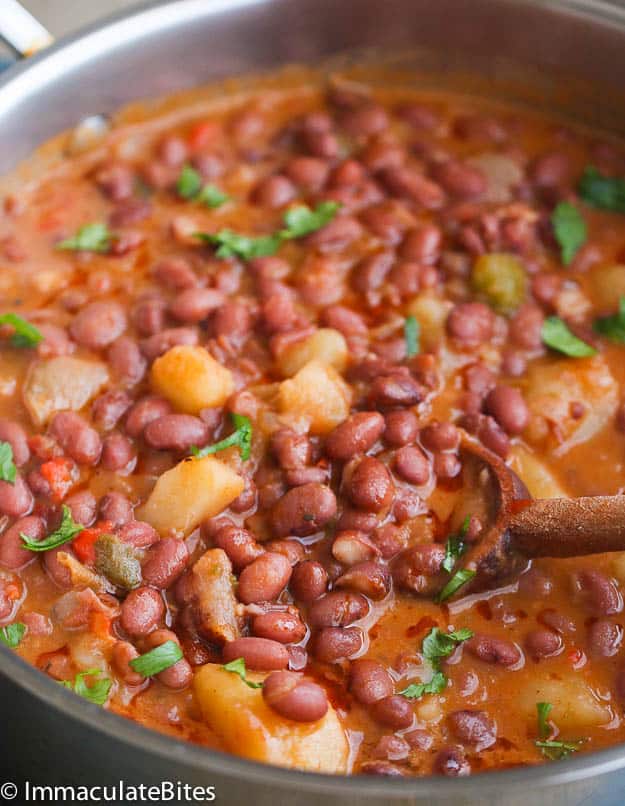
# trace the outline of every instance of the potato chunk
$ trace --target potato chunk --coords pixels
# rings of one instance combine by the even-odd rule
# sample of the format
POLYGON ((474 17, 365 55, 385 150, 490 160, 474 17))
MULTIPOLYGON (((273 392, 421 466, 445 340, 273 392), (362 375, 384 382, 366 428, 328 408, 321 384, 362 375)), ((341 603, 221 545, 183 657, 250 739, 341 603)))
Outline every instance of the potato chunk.
MULTIPOLYGON (((222 740, 227 750, 251 759, 290 768, 329 773, 347 773, 348 755, 348 743, 335 711, 331 706, 325 716, 317 722, 306 724, 284 719, 266 705, 260 689, 251 689, 235 674, 225 671, 220 665, 206 664, 196 672, 194 682, 195 692, 205 720, 222 740)), ((260 682, 266 675, 248 672, 249 679, 260 682)))
POLYGON ((610 721, 611 715, 608 705, 597 698, 592 689, 576 676, 572 676, 559 679, 539 679, 525 685, 519 692, 519 707, 534 724, 536 719, 536 702, 549 702, 554 706, 549 716, 561 730, 573 733, 587 727, 604 724, 610 721))
POLYGON ((334 367, 337 371, 341 372, 346 368, 348 357, 348 348, 344 337, 339 331, 328 328, 323 328, 315 332, 308 337, 287 346, 279 355, 277 361, 282 374, 287 377, 293 376, 304 366, 311 361, 315 360, 325 365, 334 367))
POLYGON ((226 553, 221 548, 214 548, 206 551, 194 565, 191 572, 191 587, 198 631, 208 641, 221 645, 238 637, 240 633, 236 612, 236 601, 233 590, 232 565, 226 553))
POLYGON ((198 346, 180 345, 172 348, 154 362, 151 372, 151 382, 154 389, 169 400, 180 411, 191 414, 197 414, 201 409, 223 405, 234 390, 234 382, 231 372, 214 359, 204 348, 198 346))
POLYGON ((36 362, 32 367, 24 384, 23 396, 25 405, 35 425, 42 426, 57 412, 65 410, 78 411, 94 398, 108 381, 109 377, 106 366, 100 362, 81 359, 69 356, 61 356, 36 362))
POLYGON ((445 331, 445 323, 450 310, 453 306, 452 303, 431 293, 421 293, 410 301, 406 313, 415 317, 419 323, 421 342, 425 350, 432 350, 438 347, 444 339, 445 331))
POLYGON ((173 533, 185 535, 190 533, 204 520, 218 514, 226 507, 243 491, 244 480, 225 463, 211 456, 198 459, 189 457, 183 460, 160 476, 147 501, 137 512, 138 519, 147 521, 163 536, 173 533))
POLYGON ((520 445, 515 445, 511 451, 512 457, 511 468, 521 479, 525 484, 533 498, 566 498, 570 497, 561 484, 547 466, 525 448, 520 445))
POLYGON ((555 455, 563 455, 573 446, 589 440, 614 417, 618 403, 618 385, 601 355, 586 359, 560 359, 538 364, 529 369, 525 399, 531 414, 530 424, 526 434, 530 441, 554 449, 555 455), (574 416, 575 405, 581 403, 584 408, 581 417, 574 416))
POLYGON ((302 416, 308 419, 311 432, 317 434, 327 434, 337 425, 345 420, 349 415, 351 399, 350 389, 333 367, 325 366, 319 361, 313 360, 301 368, 293 378, 282 382, 279 389, 280 408, 282 412, 302 416))

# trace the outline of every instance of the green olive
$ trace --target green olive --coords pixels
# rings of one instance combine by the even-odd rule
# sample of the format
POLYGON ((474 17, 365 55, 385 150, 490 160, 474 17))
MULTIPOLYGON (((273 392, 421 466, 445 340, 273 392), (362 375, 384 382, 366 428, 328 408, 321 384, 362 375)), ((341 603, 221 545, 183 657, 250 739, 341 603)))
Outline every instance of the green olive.
POLYGON ((483 295, 493 308, 503 313, 508 313, 518 308, 525 299, 527 286, 527 278, 524 266, 517 256, 505 253, 492 253, 480 256, 474 264, 471 279, 474 290, 483 295))

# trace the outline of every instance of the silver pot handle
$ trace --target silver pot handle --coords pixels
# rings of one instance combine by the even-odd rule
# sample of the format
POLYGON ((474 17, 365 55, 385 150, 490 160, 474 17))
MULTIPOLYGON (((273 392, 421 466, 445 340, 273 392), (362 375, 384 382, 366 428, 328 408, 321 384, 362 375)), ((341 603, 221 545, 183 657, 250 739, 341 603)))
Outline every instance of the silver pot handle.
POLYGON ((29 56, 53 43, 53 36, 16 0, 2 0, 2 12, 0 16, 0 36, 18 56, 29 56))

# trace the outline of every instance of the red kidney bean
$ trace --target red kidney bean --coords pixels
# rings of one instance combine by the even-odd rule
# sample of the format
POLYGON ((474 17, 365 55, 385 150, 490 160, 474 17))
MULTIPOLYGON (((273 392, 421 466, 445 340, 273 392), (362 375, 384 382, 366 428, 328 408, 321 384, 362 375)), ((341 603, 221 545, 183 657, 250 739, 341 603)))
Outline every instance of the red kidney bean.
POLYGON ((73 520, 84 526, 88 526, 94 522, 96 515, 97 503, 93 494, 88 490, 81 490, 71 494, 64 502, 70 509, 73 520))
POLYGON ((396 555, 405 548, 407 536, 404 531, 398 526, 392 523, 388 523, 374 531, 371 538, 383 558, 388 560, 396 555))
POLYGON ((437 576, 441 570, 442 564, 445 557, 445 548, 441 544, 433 543, 423 543, 411 547, 404 551, 397 559, 393 567, 393 579, 399 587, 419 595, 430 595, 440 587, 437 576))
POLYGON ((564 152, 553 151, 541 155, 535 160, 530 169, 530 177, 534 184, 540 187, 551 187, 566 184, 570 178, 571 168, 570 158, 564 152))
POLYGON ((352 271, 351 278, 351 284, 355 291, 365 295, 380 289, 383 284, 393 265, 394 259, 394 255, 389 251, 383 251, 368 256, 359 261, 352 271))
POLYGON ((319 158, 302 156, 291 159, 285 166, 285 172, 289 179, 297 185, 309 191, 317 191, 321 189, 325 183, 327 179, 329 171, 329 164, 324 160, 319 158))
POLYGON ((144 439, 149 446, 158 450, 188 451, 192 445, 201 446, 205 444, 209 437, 209 431, 205 423, 198 417, 185 414, 167 414, 148 423, 143 432, 144 439))
POLYGON ((421 449, 417 446, 407 445, 398 450, 394 457, 393 466, 396 473, 402 478, 411 484, 420 485, 426 484, 430 477, 430 467, 428 459, 421 449))
POLYGON ((494 326, 494 316, 491 310, 485 304, 475 302, 457 304, 449 314, 447 321, 447 330, 450 336, 468 348, 474 348, 487 341, 492 337, 494 326))
POLYGON ((254 635, 264 639, 269 639, 283 644, 292 643, 297 643, 305 637, 306 633, 306 628, 297 614, 286 611, 269 611, 258 615, 253 619, 252 626, 252 631, 254 635))
MULTIPOLYGON (((32 611, 21 615, 21 619, 26 626, 29 634, 35 636, 46 636, 52 634, 53 628, 49 618, 43 614, 32 611)), ((7 618, 13 605, 13 601, 9 600, 9 611, 4 614, 3 618, 7 618)))
POLYGON ((114 433, 104 438, 101 459, 102 466, 107 470, 120 472, 129 467, 136 457, 135 449, 131 441, 125 435, 118 433, 114 433))
POLYGON ((423 387, 414 379, 407 375, 397 373, 379 376, 372 382, 370 390, 370 397, 371 401, 382 407, 412 406, 422 401, 424 397, 423 387))
POLYGON ((369 612, 369 604, 364 596, 358 593, 338 591, 333 591, 313 601, 310 607, 308 620, 310 625, 315 628, 347 626, 364 617, 369 612))
POLYGON ((304 466, 310 461, 312 453, 312 447, 309 438, 303 434, 299 434, 293 430, 284 428, 272 433, 270 441, 270 449, 281 467, 284 468, 296 468, 304 466))
POLYGON ((74 343, 70 339, 66 329, 50 324, 38 324, 38 328, 44 339, 36 347, 38 357, 47 358, 68 355, 74 351, 75 347, 74 343))
POLYGON ((146 587, 141 587, 129 592, 121 606, 120 623, 125 632, 132 636, 141 636, 146 635, 154 629, 163 618, 165 614, 165 607, 162 597, 154 588, 146 587))
POLYGON ((102 301, 88 304, 76 315, 70 326, 70 334, 76 343, 93 350, 100 350, 109 345, 123 333, 127 325, 124 309, 118 303, 102 301))
POLYGON ((561 634, 572 633, 576 633, 576 626, 574 622, 566 616, 551 608, 539 611, 537 619, 540 623, 561 634))
POLYGON ((281 554, 286 557, 290 564, 294 566, 305 558, 305 549, 301 542, 296 539, 273 539, 263 545, 269 551, 281 554))
POLYGON ((485 711, 460 710, 452 712, 449 716, 449 721, 452 731, 456 738, 466 744, 470 744, 478 752, 491 746, 497 741, 497 728, 495 723, 485 711))
POLYGON ((392 695, 394 690, 393 681, 386 668, 380 663, 371 659, 362 658, 351 662, 349 685, 350 691, 358 702, 364 705, 370 705, 392 695))
POLYGON ((386 110, 381 106, 373 103, 367 102, 343 113, 340 119, 340 125, 350 136, 359 137, 368 137, 377 134, 387 128, 389 124, 389 119, 386 110))
POLYGON ((328 159, 333 159, 338 156, 340 149, 340 145, 336 135, 329 131, 316 131, 308 130, 301 133, 301 140, 306 150, 311 154, 316 157, 328 159))
POLYGON ((505 459, 509 453, 510 447, 510 441, 508 436, 492 417, 474 413, 466 416, 462 419, 461 424, 469 433, 474 433, 486 448, 505 459))
POLYGON ((200 322, 205 319, 214 311, 224 304, 225 298, 221 292, 211 288, 189 288, 179 293, 170 305, 170 312, 177 319, 183 322, 192 324, 200 322))
POLYGON ((466 758, 464 750, 460 747, 451 747, 445 747, 439 751, 435 759, 434 766, 434 772, 450 777, 460 777, 468 775, 472 772, 469 762, 466 758))
POLYGON ((333 430, 326 439, 325 446, 326 453, 330 458, 345 461, 351 458, 358 453, 364 453, 372 447, 383 432, 385 423, 382 415, 378 412, 359 412, 352 415, 333 430))
POLYGON ((344 565, 351 566, 373 558, 378 554, 377 549, 364 533, 354 530, 341 530, 336 533, 332 546, 332 555, 339 562, 344 565))
MULTIPOLYGON (((134 197, 122 201, 116 204, 109 216, 108 220, 111 227, 116 228, 130 227, 139 223, 149 218, 152 214, 152 203, 147 199, 134 197)), ((119 244, 120 236, 112 245, 112 252, 117 255, 126 253, 119 250, 119 244)))
POLYGON ((112 370, 119 380, 124 386, 133 386, 140 382, 145 374, 147 363, 140 350, 138 345, 134 340, 127 337, 121 337, 114 342, 110 347, 107 354, 107 358, 112 370))
POLYGON ((288 469, 284 471, 284 479, 288 487, 293 487, 311 483, 323 483, 327 481, 330 474, 330 468, 323 466, 316 466, 314 467, 307 467, 288 469))
POLYGON ((542 344, 542 328, 544 320, 544 313, 538 306, 530 303, 526 303, 520 307, 516 313, 510 320, 508 333, 509 339, 520 347, 529 350, 534 350, 540 348, 542 344))
POLYGON ((448 422, 434 422, 423 428, 420 435, 422 444, 429 450, 434 452, 454 450, 458 447, 460 439, 460 435, 456 426, 448 422))
POLYGON ((582 599, 590 612, 594 615, 600 616, 611 615, 621 611, 623 607, 623 600, 615 582, 599 571, 591 570, 584 570, 579 574, 577 579, 582 599))
POLYGON ((522 353, 510 350, 507 350, 502 353, 501 372, 514 377, 519 377, 524 374, 527 367, 527 359, 522 353))
POLYGON ((61 552, 66 553, 73 554, 68 545, 64 545, 58 548, 48 551, 43 554, 43 562, 45 569, 50 577, 56 585, 62 588, 68 589, 72 587, 72 579, 69 569, 63 564, 59 560, 57 555, 61 552))
POLYGON ((323 718, 327 712, 328 708, 327 696, 325 690, 317 684, 302 677, 294 672, 284 671, 271 672, 264 682, 262 693, 264 700, 273 710, 286 719, 301 722, 314 722, 323 718))
POLYGON ((0 419, 0 441, 6 442, 10 444, 12 449, 14 464, 19 468, 28 461, 30 457, 30 451, 28 443, 28 437, 23 427, 18 423, 14 421, 6 419, 0 419))
POLYGON ((380 173, 380 178, 383 184, 391 195, 401 198, 406 198, 427 209, 432 210, 440 208, 444 204, 445 196, 440 185, 424 176, 415 169, 403 166, 401 167, 387 168, 380 173))
MULTIPOLYGON (((175 690, 179 690, 187 687, 193 681, 193 673, 190 665, 186 658, 183 658, 175 664, 157 675, 157 679, 164 685, 175 690)), ((171 640, 180 645, 180 642, 176 634, 169 630, 163 629, 152 631, 145 639, 146 645, 150 648, 155 648, 171 640)))
POLYGON ((116 202, 131 197, 134 191, 134 187, 135 177, 132 168, 127 164, 119 162, 106 162, 97 168, 94 174, 94 180, 98 187, 109 200, 116 202))
POLYGON ((277 174, 265 178, 260 181, 253 190, 251 197, 253 203, 264 207, 273 208, 278 208, 284 206, 294 199, 297 193, 295 185, 284 175, 277 174))
POLYGON ((185 141, 180 137, 169 135, 163 138, 158 145, 157 149, 157 153, 160 159, 169 167, 181 167, 188 157, 188 150, 185 141))
POLYGON ((155 529, 147 522, 131 519, 118 528, 118 536, 122 541, 140 549, 147 548, 159 542, 160 538, 155 529))
POLYGON ((313 641, 313 651, 315 658, 319 661, 327 663, 336 663, 348 659, 360 651, 363 645, 363 636, 360 629, 353 627, 342 628, 338 627, 327 627, 320 630, 313 641))
POLYGON ((274 534, 279 537, 286 536, 290 534, 301 536, 313 534, 321 529, 335 516, 337 508, 336 497, 330 488, 324 485, 316 483, 310 483, 290 489, 274 506, 270 514, 270 526, 274 534))
POLYGON ((141 349, 148 361, 153 361, 173 347, 180 345, 189 345, 194 346, 198 344, 198 333, 195 328, 185 327, 165 329, 148 338, 141 341, 141 349))
POLYGON ((344 588, 364 594, 374 601, 381 600, 390 592, 390 575, 388 570, 384 565, 371 561, 365 561, 351 567, 336 580, 335 584, 336 588, 344 588))
POLYGON ((324 309, 321 313, 320 318, 320 322, 325 326, 338 330, 347 338, 355 336, 368 337, 368 329, 366 324, 361 315, 347 307, 335 305, 324 309))
POLYGON ((323 253, 336 251, 340 251, 361 237, 363 233, 363 228, 357 220, 349 216, 344 215, 336 218, 317 231, 306 237, 305 241, 306 245, 323 253))
POLYGON ((388 468, 379 460, 373 457, 365 456, 358 463, 345 482, 346 492, 354 505, 362 509, 369 511, 377 512, 389 506, 394 495, 394 486, 388 468))
POLYGON ((399 447, 414 442, 418 433, 418 420, 415 414, 409 410, 397 410, 388 412, 384 418, 385 424, 383 436, 385 441, 390 445, 394 447, 399 447))
POLYGON ((391 761, 401 761, 408 757, 410 750, 410 746, 403 737, 395 735, 386 735, 381 737, 373 751, 374 756, 381 759, 385 759, 391 761))
POLYGON ((22 533, 29 537, 36 539, 42 539, 46 533, 45 521, 37 516, 28 516, 18 520, 0 536, 0 566, 10 570, 16 570, 23 567, 34 560, 37 555, 24 547, 20 534, 22 533))
POLYGON ((562 648, 562 641, 558 634, 548 630, 539 629, 530 631, 525 637, 524 645, 531 657, 535 660, 552 656, 559 653, 562 648))
POLYGON ((461 199, 471 199, 481 195, 486 191, 488 184, 485 176, 476 168, 468 164, 453 160, 448 160, 435 165, 433 171, 433 176, 451 196, 461 199))
POLYGON ((132 505, 128 498, 121 493, 113 490, 105 495, 101 500, 99 506, 99 514, 102 519, 109 522, 114 529, 127 523, 132 519, 133 511, 132 505))
POLYGON ((132 404, 132 400, 125 391, 117 390, 112 390, 105 393, 96 399, 92 406, 92 416, 94 424, 105 432, 113 429, 132 404))
POLYGON ((12 517, 19 517, 26 514, 31 511, 34 502, 32 492, 20 474, 17 472, 14 484, 0 480, 0 513, 12 517))
POLYGON ((197 286, 198 279, 190 262, 184 258, 180 257, 170 257, 162 260, 153 267, 152 272, 155 279, 158 283, 167 287, 173 290, 182 290, 197 286))
POLYGON ((64 451, 79 464, 94 465, 98 462, 102 449, 102 442, 98 433, 92 428, 87 423, 79 414, 71 411, 64 411, 56 414, 51 422, 49 430, 51 436, 55 438, 64 451))
POLYGON ((510 434, 520 434, 529 423, 529 410, 519 390, 513 387, 498 385, 487 395, 485 403, 488 413, 492 415, 501 427, 510 434))
POLYGON ((244 528, 231 524, 227 524, 218 529, 213 536, 214 545, 224 550, 237 573, 264 553, 264 548, 258 544, 253 534, 244 528))
POLYGON ((172 410, 171 406, 166 399, 155 396, 150 396, 137 401, 130 410, 125 425, 125 429, 130 436, 136 438, 141 436, 147 425, 153 421, 170 414, 172 410))
POLYGON ((242 637, 229 642, 223 647, 223 659, 225 664, 242 657, 245 661, 246 667, 251 670, 264 671, 269 671, 287 668, 289 660, 289 653, 282 643, 262 637, 242 637))
POLYGON ((594 655, 602 657, 610 657, 616 654, 620 649, 623 637, 623 630, 621 626, 607 619, 599 619, 593 622, 589 628, 588 635, 588 642, 590 650, 594 655))
POLYGON ((535 567, 531 567, 530 569, 519 577, 518 586, 519 592, 534 599, 541 597, 546 597, 550 595, 553 589, 553 581, 544 571, 535 567))
POLYGON ((441 254, 442 240, 442 234, 440 228, 432 224, 424 224, 418 228, 408 232, 399 250, 399 254, 402 259, 415 262, 424 265, 432 265, 438 262, 441 254))
POLYGON ((361 220, 369 232, 388 246, 396 246, 402 239, 405 229, 405 223, 399 215, 393 210, 381 205, 376 207, 371 207, 363 211, 361 215, 361 220))
POLYGON ((387 727, 397 730, 404 729, 410 726, 414 719, 414 715, 411 703, 404 697, 400 695, 390 695, 374 702, 370 707, 370 712, 375 721, 387 727))
POLYGON ((318 562, 311 560, 304 560, 296 565, 293 569, 289 585, 291 591, 295 599, 304 602, 312 602, 322 596, 326 591, 328 580, 328 575, 324 567, 318 562))
POLYGON ((183 541, 173 538, 165 538, 150 547, 147 552, 142 568, 143 580, 147 584, 163 590, 169 588, 183 572, 189 558, 189 553, 187 547, 183 541))
POLYGON ((252 328, 252 320, 248 306, 240 302, 228 301, 215 311, 212 321, 212 326, 213 332, 216 337, 222 337, 234 344, 239 345, 243 343, 249 334, 252 328))
POLYGON ((469 653, 475 657, 485 662, 505 666, 512 666, 517 664, 521 661, 522 657, 521 653, 517 646, 511 642, 505 640, 482 634, 476 634, 463 645, 469 653))
POLYGON ((292 572, 291 565, 287 558, 280 554, 273 552, 266 552, 244 568, 239 577, 239 583, 237 591, 238 598, 245 604, 273 601, 277 598, 288 583, 292 572))
POLYGON ((139 657, 139 653, 131 643, 124 641, 116 641, 112 649, 111 661, 114 668, 117 673, 127 685, 136 686, 140 685, 144 682, 144 678, 139 673, 134 671, 130 665, 130 661, 139 657))
POLYGON ((457 477, 461 470, 461 463, 459 459, 456 455, 447 453, 434 454, 433 461, 433 470, 435 475, 440 479, 451 479, 457 477))
POLYGON ((152 336, 162 331, 165 325, 165 315, 167 307, 166 301, 159 297, 148 297, 147 299, 139 300, 132 309, 131 315, 134 324, 141 336, 152 336))

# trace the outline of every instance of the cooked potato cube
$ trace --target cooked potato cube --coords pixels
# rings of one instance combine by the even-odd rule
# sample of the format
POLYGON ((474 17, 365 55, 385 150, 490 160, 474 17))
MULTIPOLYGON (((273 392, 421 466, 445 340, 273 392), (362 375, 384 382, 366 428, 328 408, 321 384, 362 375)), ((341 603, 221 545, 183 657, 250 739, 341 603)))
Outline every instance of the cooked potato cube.
POLYGON ((521 445, 515 445, 511 452, 512 456, 511 467, 525 484, 533 498, 569 498, 568 494, 552 472, 543 462, 521 445))
POLYGON ((561 730, 573 733, 588 727, 608 723, 611 718, 610 710, 607 704, 598 699, 590 688, 578 676, 559 679, 544 679, 526 683, 520 690, 520 707, 530 721, 536 720, 536 702, 548 702, 554 706, 549 716, 561 730))
POLYGON ((625 296, 625 265, 615 264, 599 268, 594 270, 591 277, 591 295, 595 304, 603 313, 608 314, 615 312, 619 306, 619 302, 621 297, 625 296))
POLYGON ((178 410, 191 414, 197 414, 201 409, 223 405, 234 390, 234 383, 231 372, 220 364, 202 347, 186 345, 180 345, 172 348, 154 362, 151 372, 151 381, 154 389, 169 400, 178 410))
POLYGON ((425 294, 420 294, 411 301, 407 309, 407 314, 415 317, 420 325, 420 341, 423 349, 433 349, 440 345, 445 333, 445 325, 452 303, 437 296, 425 294))
POLYGON ((192 531, 204 520, 218 514, 230 504, 243 490, 244 481, 234 470, 221 461, 211 456, 201 458, 186 458, 160 476, 147 501, 137 512, 137 517, 148 522, 163 536, 173 533, 186 535, 192 531))
POLYGON ((25 383, 23 392, 24 402, 35 425, 42 426, 58 411, 69 410, 78 411, 94 398, 108 381, 109 377, 106 366, 100 362, 81 359, 69 356, 61 356, 37 362, 32 366, 25 383))
POLYGON ((282 412, 305 417, 309 421, 311 433, 326 434, 349 416, 351 397, 350 389, 333 367, 325 366, 318 361, 311 361, 299 370, 293 378, 282 382, 279 391, 280 408, 282 412))
MULTIPOLYGON (((328 773, 347 773, 348 755, 348 743, 335 711, 331 706, 324 718, 315 723, 300 723, 285 719, 272 710, 264 701, 261 690, 249 688, 238 676, 214 664, 206 664, 196 672, 194 683, 196 695, 206 722, 221 738, 227 750, 254 760, 291 768, 328 773)), ((248 679, 259 682, 265 675, 248 672, 248 679)))
POLYGON ((339 331, 328 328, 324 328, 317 331, 305 339, 292 343, 283 350, 278 357, 277 361, 283 375, 287 377, 293 376, 304 366, 311 361, 315 360, 325 365, 334 367, 337 371, 341 372, 346 368, 348 357, 348 348, 344 337, 339 331))

